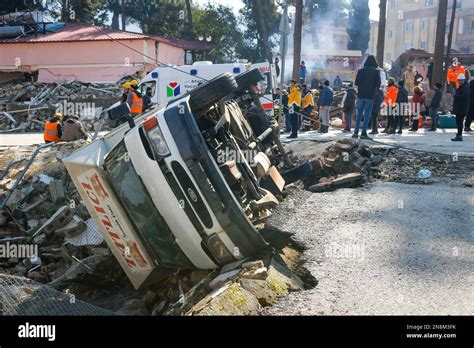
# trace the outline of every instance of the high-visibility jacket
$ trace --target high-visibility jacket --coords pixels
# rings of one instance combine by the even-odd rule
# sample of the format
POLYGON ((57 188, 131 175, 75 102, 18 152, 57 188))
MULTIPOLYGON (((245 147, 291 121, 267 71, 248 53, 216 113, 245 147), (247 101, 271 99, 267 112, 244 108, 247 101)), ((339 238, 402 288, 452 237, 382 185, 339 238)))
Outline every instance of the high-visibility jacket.
POLYGON ((288 105, 289 107, 293 106, 297 106, 300 107, 301 105, 302 100, 302 96, 301 92, 299 88, 295 86, 291 88, 290 93, 288 97, 288 105))
POLYGON ((453 68, 453 67, 449 69, 447 75, 447 81, 450 83, 457 83, 459 73, 459 69, 457 68, 453 68))
POLYGON ((136 92, 132 91, 133 92, 130 92, 132 97, 132 101, 130 106, 131 112, 131 114, 135 116, 142 113, 143 109, 143 98, 140 97, 136 92))
POLYGON ((461 74, 467 75, 466 74, 466 70, 464 66, 462 65, 458 65, 458 75, 461 74))
POLYGON ((387 91, 385 96, 385 100, 384 100, 387 105, 392 107, 395 106, 398 94, 398 89, 396 86, 392 85, 387 88, 387 91))
POLYGON ((44 128, 44 141, 47 142, 47 141, 52 142, 59 142, 60 140, 59 134, 58 131, 58 125, 61 124, 57 121, 53 121, 49 120, 45 123, 44 128))
POLYGON ((305 109, 310 106, 314 107, 314 99, 312 94, 310 91, 306 91, 308 92, 303 96, 302 103, 302 108, 305 109))

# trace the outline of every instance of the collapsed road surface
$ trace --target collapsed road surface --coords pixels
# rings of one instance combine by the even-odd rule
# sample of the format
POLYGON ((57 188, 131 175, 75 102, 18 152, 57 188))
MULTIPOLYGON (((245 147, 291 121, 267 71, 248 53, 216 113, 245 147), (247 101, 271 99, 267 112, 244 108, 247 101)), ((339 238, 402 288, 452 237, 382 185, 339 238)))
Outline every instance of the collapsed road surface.
POLYGON ((472 315, 474 308, 473 276, 472 271, 474 263, 474 193, 471 187, 451 187, 439 184, 428 186, 378 182, 359 189, 343 189, 329 193, 312 193, 296 189, 272 217, 286 230, 295 231, 296 239, 304 244, 307 249, 304 254, 306 267, 319 282, 314 289, 298 293, 292 293, 274 306, 265 310, 266 315, 472 315))

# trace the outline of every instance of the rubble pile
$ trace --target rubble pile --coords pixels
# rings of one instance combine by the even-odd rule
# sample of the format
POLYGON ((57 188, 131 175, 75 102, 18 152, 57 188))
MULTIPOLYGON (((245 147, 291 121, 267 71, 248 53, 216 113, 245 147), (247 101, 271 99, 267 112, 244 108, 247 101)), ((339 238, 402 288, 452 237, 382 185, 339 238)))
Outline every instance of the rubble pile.
MULTIPOLYGON (((300 246, 292 243, 292 234, 268 225, 260 231, 273 247, 252 258, 248 258, 229 264, 218 270, 178 270, 162 269, 162 280, 141 290, 135 290, 98 231, 81 200, 60 159, 88 143, 84 141, 77 141, 44 150, 33 163, 18 187, 13 188, 14 183, 24 164, 13 168, 0 180, 0 203, 4 202, 6 195, 13 189, 13 193, 0 213, 0 247, 5 249, 12 245, 37 246, 37 255, 29 258, 12 257, 0 258, 0 277, 18 277, 23 285, 29 283, 46 286, 68 296, 119 315, 255 315, 264 307, 271 305, 282 295, 315 286, 316 282, 300 265, 300 246)), ((22 310, 28 313, 27 304, 17 299, 22 310)), ((61 308, 57 314, 64 310, 73 311, 80 307, 61 308)), ((17 153, 9 152, 8 158, 14 158, 17 153)), ((2 292, 0 288, 0 315, 2 304, 2 292)))
POLYGON ((0 85, 0 132, 24 132, 41 131, 45 121, 52 113, 60 112, 65 116, 78 116, 88 131, 94 130, 97 125, 101 111, 118 101, 121 95, 121 89, 120 84, 101 84, 76 82, 64 83, 54 83, 50 84, 34 82, 24 82, 22 83, 10 83, 0 85))
POLYGON ((354 139, 341 139, 330 145, 327 149, 323 151, 319 157, 311 160, 313 169, 312 173, 303 180, 305 188, 313 192, 322 192, 331 191, 340 188, 356 187, 361 186, 364 182, 371 181, 379 176, 379 171, 378 166, 383 160, 383 156, 372 152, 367 145, 354 139))

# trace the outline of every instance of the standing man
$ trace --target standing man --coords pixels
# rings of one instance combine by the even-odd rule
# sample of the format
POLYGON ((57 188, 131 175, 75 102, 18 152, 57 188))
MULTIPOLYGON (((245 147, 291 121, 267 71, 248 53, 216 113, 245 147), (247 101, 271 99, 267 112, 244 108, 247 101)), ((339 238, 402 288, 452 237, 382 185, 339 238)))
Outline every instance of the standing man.
POLYGON ((297 84, 295 80, 291 80, 290 93, 288 99, 288 104, 290 117, 291 127, 291 135, 287 138, 292 139, 296 139, 298 131, 298 116, 301 109, 302 95, 300 89, 297 84))
POLYGON ((343 107, 343 110, 345 118, 345 124, 346 124, 344 129, 343 132, 347 133, 351 133, 352 119, 355 114, 356 110, 356 103, 357 95, 352 83, 350 83, 348 88, 344 95, 342 103, 343 107))
POLYGON ((376 92, 375 98, 374 99, 374 103, 372 111, 371 121, 372 125, 372 131, 369 133, 373 135, 378 134, 379 134, 378 129, 378 119, 380 112, 382 104, 384 101, 384 94, 383 90, 380 87, 376 92))
POLYGON ((330 86, 329 80, 325 80, 324 84, 319 102, 320 108, 320 118, 321 126, 318 132, 321 133, 328 133, 330 120, 329 119, 331 106, 333 101, 333 91, 330 86))
POLYGON ((373 55, 369 55, 365 63, 363 68, 358 71, 356 78, 355 84, 358 88, 357 113, 354 133, 352 138, 358 138, 359 134, 360 122, 364 116, 364 121, 362 130, 361 139, 370 139, 367 134, 367 130, 370 120, 376 91, 381 87, 381 80, 377 62, 373 55))
POLYGON ((473 79, 470 83, 470 98, 468 115, 466 121, 464 131, 467 132, 472 132, 471 125, 474 120, 474 81, 473 79))
POLYGON ((438 117, 438 111, 440 107, 442 98, 442 87, 443 87, 441 83, 436 83, 435 86, 435 91, 432 99, 430 105, 431 129, 430 127, 429 131, 436 131, 437 129, 438 117))
POLYGON ((458 72, 458 66, 456 62, 454 62, 451 67, 448 71, 447 75, 448 89, 448 93, 453 93, 455 92, 457 88, 458 78, 459 73, 458 72))
POLYGON ((429 88, 432 89, 433 89, 432 78, 433 78, 433 74, 434 62, 433 57, 431 57, 430 60, 427 71, 427 78, 429 82, 429 88))
POLYGON ((303 125, 311 124, 311 114, 315 106, 314 99, 313 95, 310 89, 308 89, 306 84, 302 85, 303 92, 302 93, 302 106, 304 118, 303 121, 303 125))
POLYGON ((307 73, 307 69, 304 61, 302 61, 300 67, 299 72, 300 84, 303 84, 305 81, 307 73))
POLYGON ((386 105, 387 115, 387 123, 385 128, 382 133, 390 134, 392 129, 396 127, 395 119, 393 113, 393 107, 395 107, 398 95, 398 89, 395 85, 395 81, 394 78, 388 78, 388 85, 387 90, 384 101, 386 105))
POLYGON ((53 115, 45 122, 44 127, 44 139, 45 143, 53 143, 51 142, 57 143, 60 141, 62 134, 62 127, 61 123, 60 123, 63 118, 62 114, 61 113, 57 113, 53 115))
POLYGON ((79 120, 79 117, 75 115, 68 117, 63 126, 63 133, 61 137, 61 141, 69 142, 70 141, 74 141, 82 139, 87 139, 88 137, 86 132, 82 124, 79 120))
POLYGON ((398 106, 398 115, 394 115, 395 119, 391 134, 394 134, 398 125, 399 130, 397 132, 400 136, 403 132, 403 128, 405 120, 405 110, 408 104, 409 100, 409 92, 405 87, 405 83, 403 80, 398 82, 398 92, 396 102, 398 106))
POLYGON ((410 65, 403 75, 401 79, 405 81, 405 86, 409 93, 409 94, 413 94, 415 85, 416 73, 413 66, 411 65, 410 65))
POLYGON ((462 134, 464 126, 464 119, 468 112, 470 96, 470 87, 467 82, 464 74, 458 74, 458 81, 459 87, 456 91, 454 98, 453 107, 453 112, 456 116, 457 129, 457 133, 456 137, 451 140, 454 141, 463 141, 462 134))
POLYGON ((127 102, 129 104, 132 116, 134 117, 142 113, 143 111, 143 99, 142 95, 138 90, 138 81, 134 80, 130 82, 131 88, 130 92, 128 93, 127 102))
POLYGON ((334 87, 335 92, 336 91, 340 91, 342 88, 342 81, 339 75, 335 78, 333 85, 334 87))

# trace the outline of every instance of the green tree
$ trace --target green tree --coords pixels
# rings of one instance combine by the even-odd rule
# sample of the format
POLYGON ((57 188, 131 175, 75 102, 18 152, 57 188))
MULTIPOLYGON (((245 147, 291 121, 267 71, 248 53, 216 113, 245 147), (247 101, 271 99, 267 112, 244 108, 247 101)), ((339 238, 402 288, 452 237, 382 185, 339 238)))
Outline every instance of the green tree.
POLYGON ((39 0, 7 0, 0 2, 0 13, 9 13, 18 11, 31 10, 38 10, 42 11, 46 9, 43 4, 43 1, 39 0))
POLYGON ((244 44, 240 52, 243 58, 249 59, 250 61, 257 62, 266 59, 270 61, 272 58, 271 49, 276 45, 276 39, 275 35, 278 31, 281 14, 278 11, 278 6, 274 0, 262 0, 258 1, 252 0, 244 0, 244 6, 240 12, 240 23, 245 28, 243 36, 244 44))
POLYGON ((242 35, 238 28, 238 21, 233 11, 230 7, 208 3, 206 6, 202 7, 197 6, 193 7, 193 33, 194 39, 201 37, 204 39, 210 38, 212 43, 217 47, 210 53, 209 58, 216 62, 225 62, 231 60, 237 53, 242 51, 244 46, 243 42, 242 35))
POLYGON ((362 54, 365 54, 368 48, 368 44, 370 39, 370 11, 369 7, 368 0, 352 0, 348 26, 347 28, 347 32, 349 36, 348 50, 358 50, 362 51, 362 54))

